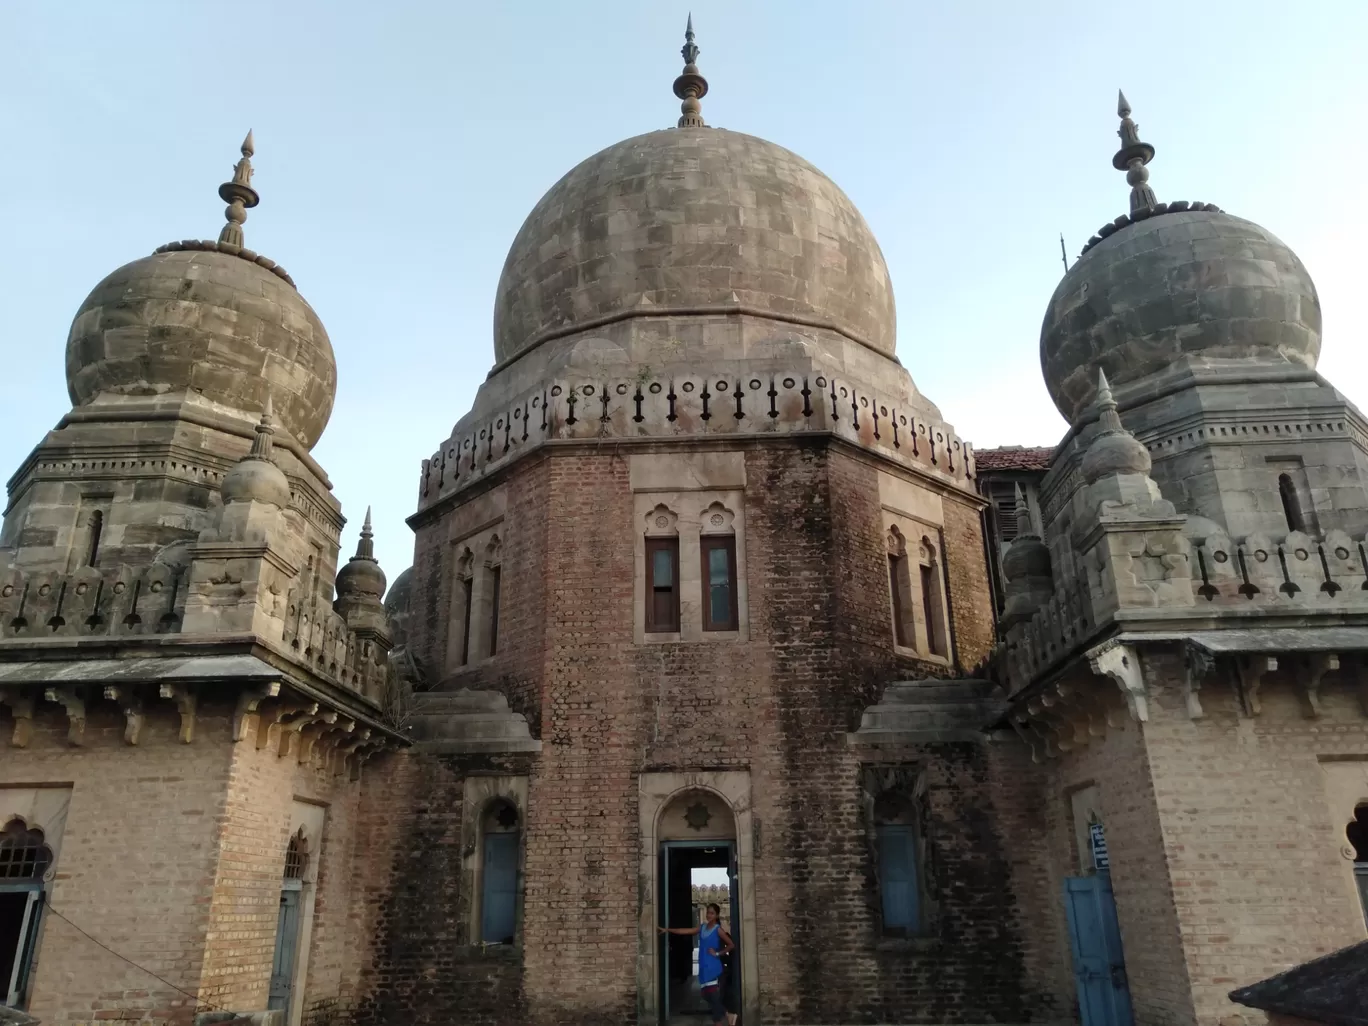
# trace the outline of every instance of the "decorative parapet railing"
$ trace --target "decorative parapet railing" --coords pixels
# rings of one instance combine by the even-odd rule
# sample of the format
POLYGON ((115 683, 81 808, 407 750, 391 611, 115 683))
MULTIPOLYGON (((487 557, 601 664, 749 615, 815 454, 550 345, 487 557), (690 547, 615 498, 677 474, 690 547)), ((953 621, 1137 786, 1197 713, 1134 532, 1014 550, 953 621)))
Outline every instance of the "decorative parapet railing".
POLYGON ((499 411, 462 426, 432 457, 423 461, 419 490, 419 510, 465 488, 549 440, 698 437, 827 431, 904 463, 939 474, 968 488, 975 474, 972 448, 943 423, 927 420, 907 404, 820 371, 785 373, 654 376, 647 374, 631 379, 558 378, 517 396, 499 411))
MULTIPOLYGON (((156 563, 146 567, 83 568, 70 573, 28 572, 13 568, 0 573, 0 640, 47 638, 121 638, 181 633, 190 574, 187 567, 156 563)), ((308 588, 293 587, 267 611, 281 623, 280 643, 301 665, 331 682, 371 697, 382 695, 388 672, 386 654, 380 647, 350 631, 342 617, 308 588)))
MULTIPOLYGON (((1056 586, 1052 597, 1030 620, 1006 630, 994 654, 998 678, 1011 695, 1040 678, 1122 618, 1182 621, 1200 620, 1214 611, 1239 620, 1231 625, 1244 626, 1247 617, 1368 615, 1368 536, 1356 538, 1335 529, 1318 539, 1302 532, 1291 532, 1280 538, 1257 534, 1235 541, 1218 530, 1199 538, 1185 538, 1179 556, 1149 552, 1139 546, 1127 566, 1099 555, 1098 548, 1082 554, 1080 579, 1056 586), (1154 582, 1181 584, 1186 594, 1160 601, 1154 582), (1142 563, 1152 562, 1149 575, 1142 563)), ((1146 533, 1144 523, 1133 525, 1136 536, 1146 533)))
POLYGON ((306 664, 315 673, 378 701, 384 694, 389 672, 388 650, 350 630, 344 618, 314 591, 291 587, 287 597, 282 642, 299 662, 306 664))

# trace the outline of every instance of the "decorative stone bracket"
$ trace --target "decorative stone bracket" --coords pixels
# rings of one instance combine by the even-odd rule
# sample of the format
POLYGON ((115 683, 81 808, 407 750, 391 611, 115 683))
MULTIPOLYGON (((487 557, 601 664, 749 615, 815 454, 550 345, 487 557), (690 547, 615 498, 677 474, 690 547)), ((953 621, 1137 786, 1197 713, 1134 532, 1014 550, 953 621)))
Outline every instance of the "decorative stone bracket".
POLYGON ((1138 722, 1149 721, 1148 704, 1143 672, 1138 655, 1132 646, 1118 641, 1110 641, 1086 653, 1092 673, 1109 678, 1119 686, 1126 699, 1132 718, 1138 722))
MULTIPOLYGON (((357 780, 361 765, 379 750, 396 745, 396 739, 384 730, 367 725, 337 709, 323 708, 320 703, 295 695, 282 695, 288 683, 276 681, 250 686, 238 692, 232 723, 232 738, 237 743, 247 736, 249 719, 256 724, 256 746, 259 750, 274 745, 278 758, 295 757, 300 765, 314 765, 337 776, 348 772, 357 780)), ((145 683, 123 684, 78 683, 45 685, 34 683, 0 686, 0 706, 6 707, 15 722, 9 741, 14 748, 26 748, 32 743, 35 713, 44 702, 60 705, 67 719, 66 743, 74 747, 88 747, 87 722, 91 707, 101 702, 115 702, 123 716, 123 743, 134 747, 143 744, 148 714, 159 700, 174 703, 179 717, 179 742, 186 744, 194 742, 202 685, 194 683, 145 683)))

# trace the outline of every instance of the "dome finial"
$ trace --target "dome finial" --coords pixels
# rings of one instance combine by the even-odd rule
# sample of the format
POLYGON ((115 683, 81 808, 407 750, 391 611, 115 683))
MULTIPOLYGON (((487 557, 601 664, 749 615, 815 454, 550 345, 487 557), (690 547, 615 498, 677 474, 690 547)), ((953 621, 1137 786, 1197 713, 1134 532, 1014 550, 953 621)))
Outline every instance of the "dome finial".
POLYGON ((255 429, 255 435, 251 449, 247 458, 263 460, 270 460, 272 453, 272 437, 275 431, 273 422, 274 418, 272 400, 268 392, 263 409, 261 418, 255 429))
POLYGON ((254 153, 254 143, 252 133, 250 129, 241 146, 241 158, 234 167, 232 180, 219 186, 219 195, 228 205, 225 214, 227 221, 219 236, 220 243, 242 247, 244 243, 242 225, 246 219, 246 210, 259 204, 259 194, 250 185, 253 169, 250 161, 254 153))
POLYGON ((708 83, 698 70, 696 63, 700 51, 696 44, 690 11, 686 24, 685 43, 681 51, 685 64, 682 74, 674 81, 673 91, 682 101, 680 118, 677 124, 679 128, 691 128, 706 127, 701 115, 700 99, 707 93, 708 83))
POLYGON ((1117 406, 1103 369, 1099 368, 1095 403, 1099 411, 1099 423, 1103 432, 1112 433, 1124 430, 1117 411, 1117 406))
POLYGON ((1131 108, 1123 92, 1118 90, 1118 117, 1122 118, 1118 133, 1122 142, 1121 149, 1113 156, 1113 165, 1116 169, 1126 171, 1127 182, 1131 185, 1130 202, 1130 212, 1134 214, 1143 210, 1152 210, 1157 204, 1156 196, 1148 184, 1149 173, 1146 166, 1154 157, 1155 151, 1153 146, 1140 140, 1138 134, 1138 127, 1131 118, 1131 108))
POLYGON ((1026 498, 1019 482, 1015 486, 1015 520, 1017 537, 1034 536, 1034 526, 1026 498))
POLYGON ((368 505, 360 534, 355 558, 374 561, 374 555, 372 521, 372 510, 368 505))

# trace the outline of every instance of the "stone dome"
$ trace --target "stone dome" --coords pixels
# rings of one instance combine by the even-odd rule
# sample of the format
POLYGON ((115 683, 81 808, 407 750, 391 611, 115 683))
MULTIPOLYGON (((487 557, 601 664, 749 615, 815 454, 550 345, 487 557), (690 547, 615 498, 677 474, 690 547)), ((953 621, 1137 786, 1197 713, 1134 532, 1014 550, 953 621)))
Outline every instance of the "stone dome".
POLYGON ((701 127, 656 131, 622 141, 585 160, 554 185, 532 210, 512 244, 500 280, 494 314, 495 358, 501 363, 544 341, 644 312, 685 315, 737 311, 799 324, 830 328, 891 357, 895 346, 895 308, 889 275, 880 248, 859 211, 830 179, 793 153, 765 140, 723 129, 701 127))
POLYGON ((220 489, 223 502, 257 501, 270 504, 282 509, 289 506, 291 495, 288 480, 282 470, 273 462, 268 459, 249 457, 239 462, 224 476, 220 489))
POLYGON ((1321 313, 1316 289, 1304 265, 1290 248, 1258 225, 1217 210, 1170 210, 1122 226, 1090 246, 1066 273, 1050 301, 1041 330, 1040 357, 1046 385, 1058 409, 1072 424, 1093 398, 1099 369, 1115 387, 1161 371, 1180 358, 1246 359, 1315 368, 1320 348, 1321 313))
POLYGON ((338 597, 361 597, 372 600, 379 606, 386 591, 387 584, 386 576, 375 559, 356 556, 350 559, 337 573, 335 580, 335 589, 338 597))
POLYGON ((318 441, 329 419, 336 391, 336 363, 328 335, 314 311, 285 278, 251 258, 254 254, 185 249, 158 252, 117 269, 95 287, 75 316, 66 347, 67 381, 72 404, 87 405, 103 395, 146 396, 189 392, 255 420, 270 395, 279 427, 309 449, 318 441))

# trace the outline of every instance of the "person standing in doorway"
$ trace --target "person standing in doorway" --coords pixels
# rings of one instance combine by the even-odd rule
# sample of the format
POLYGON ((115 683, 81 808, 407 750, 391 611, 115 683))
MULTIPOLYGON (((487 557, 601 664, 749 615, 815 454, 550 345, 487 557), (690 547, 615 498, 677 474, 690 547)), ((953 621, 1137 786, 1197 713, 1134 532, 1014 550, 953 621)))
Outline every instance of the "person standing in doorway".
POLYGON ((727 1026, 728 1015, 722 996, 723 955, 732 952, 735 946, 730 936, 720 923, 720 906, 714 902, 706 906, 706 922, 691 928, 659 928, 661 933, 685 936, 699 936, 698 976, 701 994, 707 1003, 714 1026, 727 1026))

